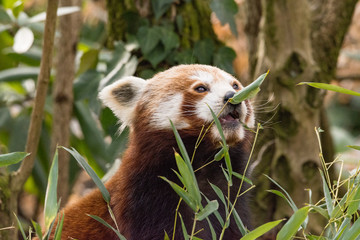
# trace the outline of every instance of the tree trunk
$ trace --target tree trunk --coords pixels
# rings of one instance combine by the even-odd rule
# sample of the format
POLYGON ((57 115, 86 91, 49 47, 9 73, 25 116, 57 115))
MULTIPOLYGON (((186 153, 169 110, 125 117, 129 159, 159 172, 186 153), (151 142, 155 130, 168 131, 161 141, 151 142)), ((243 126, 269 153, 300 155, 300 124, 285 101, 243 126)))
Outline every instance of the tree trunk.
POLYGON ((15 229, 0 231, 0 239, 8 240, 13 240, 17 239, 17 223, 14 214, 17 214, 17 201, 19 194, 22 189, 25 182, 30 175, 34 164, 41 132, 43 114, 48 85, 50 77, 50 71, 52 63, 52 55, 56 21, 56 15, 58 4, 58 0, 49 0, 46 13, 47 13, 45 24, 44 35, 42 59, 40 68, 40 72, 38 77, 36 95, 30 123, 25 151, 31 154, 23 160, 19 169, 19 170, 11 174, 7 173, 7 169, 1 169, 0 174, 0 198, 1 202, 0 213, 0 228, 4 227, 15 226, 15 229))
MULTIPOLYGON (((258 148, 253 177, 256 181, 257 188, 256 195, 256 219, 258 224, 273 220, 291 216, 293 212, 283 199, 264 191, 274 188, 263 174, 269 175, 283 186, 289 193, 298 207, 302 207, 309 199, 306 188, 310 188, 312 192, 312 203, 318 201, 322 196, 322 184, 318 169, 321 165, 319 158, 319 147, 314 127, 326 128, 322 117, 324 92, 305 86, 295 86, 299 83, 312 81, 328 83, 334 75, 338 54, 352 15, 357 0, 335 1, 297 1, 247 0, 248 18, 247 31, 249 35, 251 72, 253 78, 270 69, 270 73, 256 101, 262 103, 266 102, 269 109, 276 108, 274 117, 273 112, 267 113, 259 109, 258 120, 264 122, 264 130, 257 144, 258 148)), ((308 226, 310 232, 319 233, 322 229, 320 216, 317 220, 312 216, 313 221, 308 226)), ((324 149, 330 148, 327 152, 332 152, 331 141, 324 149)), ((333 161, 332 157, 328 154, 327 161, 333 161)))
MULTIPOLYGON (((73 81, 75 77, 75 64, 76 46, 81 23, 81 15, 80 12, 78 13, 66 15, 59 18, 59 29, 61 34, 57 44, 58 46, 56 72, 56 81, 54 82, 53 101, 53 124, 52 147, 52 153, 54 154, 57 146, 62 146, 69 147, 70 141, 70 122, 72 114, 73 100, 73 81)), ((60 183, 64 183, 58 185, 58 197, 61 198, 61 205, 64 206, 67 201, 69 193, 69 161, 70 157, 68 152, 60 149, 58 156, 60 169, 58 178, 60 183)), ((59 3, 63 6, 81 6, 81 0, 63 0, 59 3)))

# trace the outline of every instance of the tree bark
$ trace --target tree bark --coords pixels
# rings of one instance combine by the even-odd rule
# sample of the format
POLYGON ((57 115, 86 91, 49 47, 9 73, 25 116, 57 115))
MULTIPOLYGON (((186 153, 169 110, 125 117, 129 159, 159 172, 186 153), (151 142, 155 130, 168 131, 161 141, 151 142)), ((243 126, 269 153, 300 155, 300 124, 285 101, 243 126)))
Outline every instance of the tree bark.
MULTIPOLYGON (((76 45, 78 40, 78 36, 81 24, 81 15, 80 12, 60 17, 59 22, 60 37, 57 44, 58 46, 56 72, 56 79, 54 83, 53 98, 53 123, 52 146, 52 153, 54 154, 57 146, 62 146, 69 147, 70 141, 70 123, 72 114, 73 102, 73 81, 75 77, 75 67, 76 45)), ((58 197, 61 198, 61 205, 64 206, 67 201, 69 193, 69 161, 70 157, 68 152, 61 150, 58 153, 58 157, 60 169, 58 177, 59 182, 64 184, 58 185, 58 197)), ((81 0, 61 0, 60 4, 62 7, 69 6, 81 6, 81 0)))
MULTIPOLYGON (((312 189, 312 203, 318 201, 322 196, 322 184, 318 170, 321 166, 319 159, 319 148, 314 129, 316 127, 326 128, 321 115, 324 92, 306 86, 295 86, 299 83, 312 81, 328 83, 334 76, 334 72, 339 51, 350 21, 357 0, 335 1, 276 1, 272 0, 260 1, 247 0, 247 6, 249 10, 247 30, 249 37, 250 48, 253 52, 250 56, 251 73, 253 78, 270 69, 270 73, 262 87, 262 91, 257 98, 257 102, 266 102, 270 109, 275 108, 277 113, 267 113, 259 109, 259 122, 263 121, 265 130, 261 135, 258 144, 258 153, 254 166, 254 177, 257 186, 255 211, 257 224, 273 220, 291 216, 293 212, 282 199, 264 191, 274 188, 263 174, 269 175, 283 186, 291 195, 298 207, 302 207, 304 203, 309 202, 308 194, 304 189, 308 188, 312 189)), ((311 216, 308 230, 317 234, 322 230, 321 219, 311 216)), ((331 142, 326 146, 330 149, 326 161, 332 161, 331 150, 331 142)))
POLYGON ((36 94, 30 123, 25 151, 31 154, 24 159, 18 171, 10 174, 2 170, 0 173, 0 192, 1 190, 0 199, 1 203, 0 214, 0 227, 15 226, 14 230, 8 230, 0 231, 0 239, 9 240, 17 239, 17 232, 16 221, 14 216, 17 212, 17 201, 19 194, 22 189, 25 182, 30 175, 35 161, 41 130, 44 107, 46 99, 52 61, 52 55, 56 21, 56 17, 58 5, 58 0, 49 0, 46 13, 42 59, 40 67, 40 72, 38 77, 36 94))

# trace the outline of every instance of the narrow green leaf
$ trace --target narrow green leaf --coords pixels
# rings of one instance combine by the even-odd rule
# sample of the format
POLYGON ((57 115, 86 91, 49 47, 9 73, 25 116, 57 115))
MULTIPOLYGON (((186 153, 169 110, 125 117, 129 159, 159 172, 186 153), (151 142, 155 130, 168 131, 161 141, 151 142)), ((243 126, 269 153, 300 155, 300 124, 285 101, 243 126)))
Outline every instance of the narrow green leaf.
POLYGON ((180 152, 182 156, 189 168, 192 168, 190 158, 188 154, 184 144, 176 128, 171 120, 170 119, 170 123, 176 139, 176 141, 178 145, 180 152))
POLYGON ((284 220, 276 220, 278 221, 274 221, 266 223, 258 227, 241 238, 240 240, 252 240, 256 239, 261 236, 275 227, 284 220))
POLYGON ((341 239, 342 236, 346 234, 349 229, 351 225, 351 217, 346 217, 343 221, 338 230, 337 231, 337 232, 333 239, 336 240, 341 239))
MULTIPOLYGON (((234 209, 232 212, 232 214, 234 218, 238 228, 243 236, 245 236, 248 231, 246 227, 243 223, 242 220, 239 215, 235 208, 234 209)), ((230 206, 232 209, 233 205, 230 201, 229 204, 230 202, 230 206)), ((229 224, 229 221, 226 223, 229 224)))
POLYGON ((74 148, 70 149, 69 149, 65 147, 61 147, 70 153, 75 159, 78 163, 89 175, 100 190, 105 201, 108 203, 110 202, 110 195, 103 183, 94 171, 86 161, 74 148))
POLYGON ((194 212, 196 212, 198 211, 196 202, 195 200, 191 198, 190 194, 187 192, 182 188, 180 186, 164 177, 159 177, 162 179, 170 184, 170 185, 177 194, 186 202, 189 207, 193 209, 194 212))
POLYGON ((15 164, 21 161, 30 154, 23 152, 11 152, 13 153, 1 154, 0 157, 0 167, 2 167, 10 165, 15 164))
MULTIPOLYGON (((207 221, 209 226, 212 238, 212 240, 216 240, 217 238, 216 239, 216 234, 213 226, 212 225, 210 220, 208 219, 210 218, 206 218, 207 221)), ((217 212, 217 213, 219 212, 215 211, 214 214, 217 212)))
POLYGON ((294 208, 294 206, 283 193, 277 190, 267 190, 267 192, 270 192, 282 198, 288 202, 288 203, 292 208, 294 212, 298 210, 297 207, 295 206, 296 208, 294 208))
POLYGON ((302 224, 307 218, 310 207, 308 206, 300 209, 293 214, 287 222, 282 228, 277 235, 276 239, 279 240, 287 240, 292 238, 297 232, 302 224))
POLYGON ((222 149, 216 154, 215 153, 214 159, 217 161, 219 161, 224 158, 224 152, 225 152, 224 148, 220 148, 222 149))
POLYGON ((234 104, 238 104, 241 102, 254 96, 260 91, 260 87, 263 82, 267 76, 269 72, 268 70, 268 72, 263 74, 260 76, 253 82, 238 92, 231 98, 230 103, 234 104))
POLYGON ((36 222, 32 220, 31 221, 33 226, 35 230, 35 232, 38 238, 41 240, 43 239, 42 230, 40 225, 36 222))
POLYGON ((335 85, 323 83, 306 82, 302 82, 297 85, 305 85, 305 84, 310 86, 316 88, 333 91, 345 94, 356 96, 360 96, 360 93, 343 88, 335 85))
POLYGON ((342 239, 347 240, 354 240, 358 239, 358 237, 360 234, 360 218, 358 218, 354 223, 350 229, 343 235, 342 239))
POLYGON ((350 145, 346 146, 348 147, 356 150, 359 150, 360 152, 360 146, 350 145))
POLYGON ((357 186, 357 187, 354 194, 352 195, 348 201, 349 202, 347 210, 347 214, 351 216, 352 215, 357 211, 360 205, 360 186, 357 186))
POLYGON ((217 200, 213 200, 209 202, 201 211, 197 213, 197 218, 200 222, 201 221, 206 218, 211 214, 213 213, 218 209, 219 205, 218 201, 217 200))
POLYGON ((38 67, 16 67, 18 68, 13 68, 0 71, 0 82, 4 82, 17 81, 25 80, 30 78, 32 79, 36 79, 40 71, 40 68, 38 67))
POLYGON ((233 172, 233 175, 237 178, 241 180, 243 180, 249 184, 252 185, 254 185, 252 181, 248 178, 244 176, 243 175, 236 172, 233 172))
POLYGON ((326 210, 319 206, 313 205, 311 205, 311 209, 315 211, 323 216, 328 220, 330 219, 329 215, 328 214, 327 210, 326 210))
POLYGON ((170 240, 170 239, 166 231, 164 229, 164 240, 170 240))
POLYGON ((47 187, 45 199, 44 210, 45 225, 45 229, 49 229, 50 226, 53 221, 56 217, 58 211, 57 194, 58 171, 58 152, 56 149, 52 163, 49 174, 47 187))
MULTIPOLYGON (((218 210, 217 210, 213 212, 215 213, 214 214, 217 219, 222 227, 224 226, 224 221, 221 216, 218 210)), ((203 194, 202 194, 205 199, 207 202, 208 203, 211 201, 203 194)), ((226 207, 225 204, 224 206, 226 207)))
POLYGON ((221 124, 218 118, 211 108, 208 106, 212 115, 213 118, 216 126, 218 130, 222 140, 222 145, 224 150, 224 154, 225 162, 228 172, 229 176, 228 180, 230 184, 231 187, 232 183, 232 167, 230 157, 228 150, 228 148, 224 134, 222 129, 221 124))
POLYGON ((27 239, 24 229, 20 221, 15 213, 14 213, 17 223, 23 238, 25 240, 27 239))
POLYGON ((184 184, 192 199, 194 199, 196 203, 196 205, 200 207, 201 203, 201 196, 200 191, 197 184, 196 185, 196 180, 195 175, 191 172, 194 170, 188 168, 188 166, 182 158, 178 153, 175 153, 176 163, 182 178, 183 184, 184 184))
POLYGON ((61 240, 62 231, 64 220, 65 213, 61 213, 63 214, 59 214, 57 225, 55 230, 54 239, 55 240, 61 240), (61 215, 61 219, 60 221, 60 217, 61 215))
POLYGON ((323 188, 327 209, 329 216, 332 216, 334 208, 333 203, 328 186, 325 179, 323 172, 320 169, 320 173, 322 178, 323 186, 323 188))
POLYGON ((268 176, 269 175, 264 174, 267 178, 283 191, 285 193, 287 201, 288 201, 291 207, 294 211, 294 212, 298 210, 297 206, 296 205, 289 194, 287 192, 284 188, 282 188, 280 184, 278 184, 275 180, 268 176))
POLYGON ((189 236, 186 229, 182 216, 180 213, 178 213, 181 221, 182 230, 183 232, 184 240, 189 240, 189 236))
POLYGON ((99 217, 94 215, 86 214, 90 217, 101 223, 108 228, 115 232, 119 239, 122 240, 126 240, 126 238, 118 231, 108 223, 106 221, 99 217))

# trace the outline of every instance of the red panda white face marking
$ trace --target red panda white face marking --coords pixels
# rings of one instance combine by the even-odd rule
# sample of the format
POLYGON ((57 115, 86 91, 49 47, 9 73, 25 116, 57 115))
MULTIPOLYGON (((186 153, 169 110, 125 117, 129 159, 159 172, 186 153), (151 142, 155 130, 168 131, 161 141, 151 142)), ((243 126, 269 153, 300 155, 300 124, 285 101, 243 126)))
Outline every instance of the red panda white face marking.
MULTIPOLYGON (((230 143, 229 144, 241 141, 245 135, 244 124, 250 127, 254 127, 254 115, 252 107, 248 99, 237 105, 233 105, 229 103, 223 108, 228 99, 232 97, 235 93, 243 88, 240 82, 229 74, 215 67, 203 65, 181 65, 157 74, 153 78, 146 81, 138 78, 131 77, 127 77, 116 82, 104 88, 100 93, 100 97, 106 105, 114 111, 115 115, 127 125, 131 126, 135 123, 142 127, 147 126, 155 130, 171 130, 170 119, 179 130, 185 130, 199 132, 203 125, 209 125, 213 120, 209 107, 217 114, 221 112, 219 119, 222 125, 225 136, 230 143)), ((211 137, 215 141, 220 141, 220 136, 215 125, 210 130, 211 137)))

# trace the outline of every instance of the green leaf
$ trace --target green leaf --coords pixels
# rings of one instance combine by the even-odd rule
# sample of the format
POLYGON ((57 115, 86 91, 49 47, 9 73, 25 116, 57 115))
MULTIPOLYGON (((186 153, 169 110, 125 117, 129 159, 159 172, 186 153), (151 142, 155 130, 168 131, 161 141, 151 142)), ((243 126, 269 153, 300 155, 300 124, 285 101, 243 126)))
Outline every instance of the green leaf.
POLYGON ((297 85, 305 85, 305 84, 313 87, 316 88, 333 91, 345 94, 356 96, 360 96, 360 93, 343 88, 335 85, 323 83, 306 82, 302 82, 297 85))
POLYGON ((12 152, 14 153, 0 154, 0 167, 2 167, 10 165, 15 164, 21 161, 30 154, 23 152, 12 152))
POLYGON ((330 217, 329 216, 327 210, 326 210, 319 206, 313 205, 311 205, 311 209, 315 211, 323 216, 324 216, 328 221, 330 217))
POLYGON ((219 152, 214 156, 214 159, 217 161, 219 161, 224 158, 224 154, 225 150, 224 148, 221 148, 219 152))
POLYGON ((215 212, 218 209, 219 205, 218 201, 217 200, 213 200, 209 202, 201 211, 196 214, 198 220, 201 221, 206 218, 211 214, 215 212))
POLYGON ((179 170, 181 177, 181 179, 184 185, 191 197, 191 198, 195 200, 198 209, 200 207, 201 203, 201 198, 200 191, 196 182, 196 180, 195 175, 191 172, 193 171, 192 166, 189 170, 188 166, 178 153, 175 152, 175 157, 177 166, 179 170))
POLYGON ((61 240, 62 231, 64 220, 65 213, 61 213, 63 214, 59 214, 57 225, 55 230, 54 239, 55 240, 61 240), (60 218, 61 216, 61 220, 60 218))
POLYGON ((231 98, 230 103, 234 104, 238 104, 241 102, 254 96, 260 91, 260 85, 262 84, 269 72, 269 70, 267 73, 263 74, 260 76, 253 82, 239 91, 231 98))
POLYGON ((189 193, 185 191, 185 190, 175 183, 171 181, 164 177, 159 177, 168 183, 170 184, 170 185, 177 194, 186 202, 189 207, 193 209, 194 212, 197 212, 198 210, 197 205, 195 200, 193 199, 192 198, 189 193))
POLYGON ((90 217, 101 223, 105 226, 107 227, 116 233, 116 234, 120 240, 126 240, 126 238, 116 229, 111 226, 111 225, 101 218, 97 216, 88 214, 86 214, 90 217))
POLYGON ((354 223, 350 229, 345 233, 341 239, 346 240, 354 240, 358 239, 358 237, 360 234, 360 218, 358 218, 354 223))
POLYGON ((334 208, 333 203, 328 186, 325 179, 323 172, 320 169, 320 173, 322 178, 323 188, 327 209, 329 216, 332 216, 334 208))
POLYGON ((346 146, 348 147, 356 150, 359 150, 360 152, 360 146, 350 145, 346 146))
POLYGON ((38 238, 41 240, 43 239, 42 230, 40 225, 36 222, 32 220, 31 221, 33 226, 35 230, 35 232, 38 238))
POLYGON ((338 240, 342 236, 344 235, 342 234, 346 234, 349 229, 351 225, 351 217, 346 217, 341 224, 336 234, 336 235, 332 238, 338 240))
POLYGON ((159 30, 156 28, 142 27, 138 30, 137 37, 138 38, 141 50, 145 56, 146 55, 149 54, 156 46, 160 41, 160 37, 159 30))
POLYGON ((76 160, 79 164, 89 175, 100 190, 105 201, 108 203, 110 202, 110 195, 108 191, 100 179, 96 174, 94 171, 86 161, 74 148, 70 149, 69 149, 65 147, 61 147, 70 153, 76 160))
POLYGON ((189 236, 186 229, 182 216, 179 212, 178 214, 179 214, 180 221, 181 219, 181 223, 184 239, 185 240, 189 240, 189 236))
POLYGON ((351 195, 348 201, 349 202, 347 210, 347 214, 351 216, 352 215, 357 211, 360 205, 360 187, 358 184, 357 187, 355 190, 354 194, 351 195))
POLYGON ((300 209, 293 214, 287 222, 278 233, 276 239, 279 240, 287 240, 292 238, 297 232, 302 224, 303 223, 304 223, 307 218, 310 207, 308 206, 300 209))
POLYGON ((40 69, 39 67, 16 67, 18 68, 5 69, 7 70, 0 71, 0 82, 20 81, 22 80, 33 79, 37 79, 40 69))
MULTIPOLYGON (((180 151, 181 155, 185 161, 188 166, 189 169, 192 169, 191 161, 184 144, 175 126, 171 120, 170 121, 170 122, 172 129, 174 133, 175 138, 180 151)), ((194 177, 195 179, 195 176, 194 177)))
POLYGON ((218 51, 214 54, 214 65, 227 72, 231 74, 235 74, 235 72, 233 66, 233 61, 235 60, 236 56, 236 52, 231 48, 224 46, 222 47, 220 47, 218 51))
POLYGON ((270 177, 268 175, 264 174, 268 179, 272 182, 284 192, 286 196, 286 198, 294 212, 296 212, 298 209, 296 205, 289 194, 284 190, 286 189, 282 188, 280 184, 279 184, 274 180, 270 177))
POLYGON ((216 126, 218 130, 222 140, 222 145, 224 150, 224 154, 225 162, 227 168, 228 174, 228 180, 231 187, 232 184, 232 167, 229 152, 228 153, 228 148, 224 134, 222 129, 221 124, 218 118, 210 107, 208 106, 210 110, 216 126))
POLYGON ((233 0, 212 0, 210 4, 211 10, 215 13, 217 17, 220 21, 222 25, 224 25, 228 23, 232 32, 236 37, 237 35, 237 30, 235 20, 235 15, 238 11, 238 7, 235 1, 233 0))
MULTIPOLYGON (((248 231, 242 221, 238 213, 235 208, 234 208, 232 212, 232 214, 234 218, 238 228, 243 236, 246 235, 246 234, 248 231)), ((231 208, 233 207, 232 203, 230 201, 229 203, 231 208)), ((228 225, 230 221, 228 221, 227 223, 228 225)))
POLYGON ((158 19, 166 12, 170 9, 171 6, 174 1, 175 0, 152 0, 151 2, 153 11, 155 15, 155 18, 158 19))
POLYGON ((274 221, 266 223, 258 227, 244 236, 239 240, 252 240, 256 239, 261 236, 275 227, 284 220, 276 220, 278 221, 274 221))
POLYGON ((23 238, 25 240, 27 239, 24 229, 20 221, 15 213, 14 213, 17 223, 23 238))
POLYGON ((164 240, 170 240, 170 239, 166 231, 164 229, 164 240))
POLYGON ((208 64, 208 65, 212 63, 213 52, 215 51, 215 46, 213 40, 209 39, 204 39, 206 40, 197 41, 195 44, 193 52, 201 64, 208 64))
POLYGON ((80 59, 80 64, 79 68, 77 72, 77 75, 79 75, 91 69, 95 70, 98 62, 99 54, 99 50, 97 49, 91 49, 82 54, 82 55, 80 59))
POLYGON ((58 171, 58 150, 56 150, 52 163, 49 174, 47 187, 45 199, 44 210, 45 225, 45 229, 49 229, 50 226, 53 221, 56 217, 58 211, 57 194, 58 171))
POLYGON ((267 192, 270 192, 282 198, 288 202, 288 203, 292 208, 294 212, 298 210, 299 209, 295 206, 297 205, 292 204, 292 202, 281 192, 277 190, 267 190, 267 192))
POLYGON ((243 180, 249 184, 252 185, 254 185, 252 181, 248 178, 244 176, 243 175, 236 172, 233 172, 233 175, 237 178, 241 180, 243 180))

